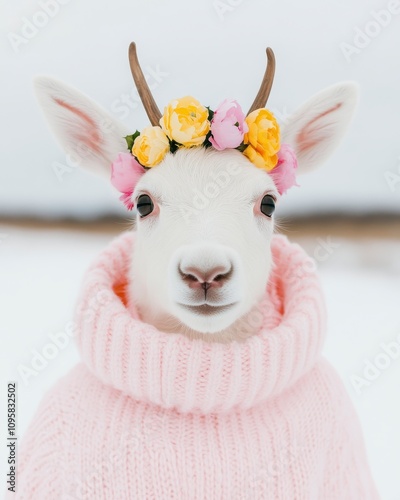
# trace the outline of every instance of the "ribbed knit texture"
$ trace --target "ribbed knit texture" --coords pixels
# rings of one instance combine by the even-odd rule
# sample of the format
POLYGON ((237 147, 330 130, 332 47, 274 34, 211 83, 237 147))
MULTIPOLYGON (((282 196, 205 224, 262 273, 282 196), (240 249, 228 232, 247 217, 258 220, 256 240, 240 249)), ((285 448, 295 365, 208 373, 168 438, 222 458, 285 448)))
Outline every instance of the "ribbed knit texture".
POLYGON ((247 500, 260 499, 283 500, 374 500, 378 498, 368 466, 358 420, 338 376, 320 355, 325 331, 325 311, 319 283, 304 252, 281 236, 275 236, 272 245, 274 268, 262 305, 262 325, 254 335, 243 342, 224 344, 210 343, 160 331, 140 321, 137 312, 127 309, 124 294, 134 239, 133 234, 124 234, 115 240, 97 260, 87 273, 77 311, 78 343, 83 361, 47 395, 28 431, 20 455, 17 499, 168 499, 247 500))

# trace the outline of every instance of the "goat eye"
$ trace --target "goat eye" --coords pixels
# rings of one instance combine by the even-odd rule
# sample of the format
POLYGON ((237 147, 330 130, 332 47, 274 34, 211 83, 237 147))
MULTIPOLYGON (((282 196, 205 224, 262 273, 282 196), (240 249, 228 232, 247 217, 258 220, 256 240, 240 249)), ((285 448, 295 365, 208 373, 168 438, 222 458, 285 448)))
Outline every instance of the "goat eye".
POLYGON ((144 217, 148 215, 153 211, 154 207, 153 201, 151 200, 150 196, 144 194, 139 196, 137 202, 136 207, 140 217, 144 217))
POLYGON ((261 212, 268 217, 272 216, 275 210, 275 201, 273 197, 269 195, 265 195, 262 199, 260 209, 261 212))

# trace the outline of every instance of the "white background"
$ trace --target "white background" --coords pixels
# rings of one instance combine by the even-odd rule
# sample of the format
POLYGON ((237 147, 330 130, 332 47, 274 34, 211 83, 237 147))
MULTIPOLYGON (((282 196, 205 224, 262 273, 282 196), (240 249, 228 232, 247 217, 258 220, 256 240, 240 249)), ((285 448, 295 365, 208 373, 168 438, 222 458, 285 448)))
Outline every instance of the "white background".
POLYGON ((373 14, 387 9, 394 1, 400 11, 398 0, 339 0, 328 2, 317 1, 213 0, 198 1, 180 0, 114 1, 36 0, 6 2, 2 0, 0 57, 2 62, 0 105, 2 121, 0 163, 0 214, 30 214, 51 217, 66 215, 77 217, 93 217, 112 212, 124 213, 115 194, 106 182, 74 169, 59 181, 53 170, 54 162, 67 164, 65 156, 53 139, 33 95, 32 78, 38 74, 49 74, 69 83, 86 93, 135 130, 143 128, 148 122, 140 105, 133 101, 134 109, 121 102, 124 95, 134 93, 127 57, 129 41, 137 41, 140 61, 146 72, 161 70, 164 75, 158 83, 150 76, 149 83, 156 83, 154 94, 161 109, 171 98, 192 94, 205 104, 216 107, 226 96, 236 98, 246 110, 257 92, 265 67, 265 46, 272 46, 277 56, 277 73, 269 104, 281 120, 317 91, 340 80, 355 80, 360 84, 361 98, 359 109, 345 140, 329 162, 320 170, 301 179, 302 188, 293 190, 280 209, 283 214, 335 211, 350 213, 400 212, 400 57, 400 14, 392 15, 378 25, 373 14), (59 11, 46 21, 40 2, 59 1, 59 11), (26 43, 15 38, 26 33, 26 21, 43 24, 26 43), (342 44, 352 45, 355 49, 346 59, 342 44), (362 40, 357 29, 374 36, 362 40))

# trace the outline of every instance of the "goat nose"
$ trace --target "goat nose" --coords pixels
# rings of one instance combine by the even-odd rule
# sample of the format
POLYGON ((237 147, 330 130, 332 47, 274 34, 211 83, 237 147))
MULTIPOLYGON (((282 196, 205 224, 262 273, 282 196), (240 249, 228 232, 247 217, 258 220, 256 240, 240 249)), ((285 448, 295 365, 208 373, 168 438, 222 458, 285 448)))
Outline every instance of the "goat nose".
POLYGON ((185 281, 190 288, 201 288, 206 292, 211 288, 215 288, 222 287, 229 278, 232 273, 232 266, 230 263, 222 266, 216 266, 210 269, 204 269, 193 267, 180 266, 179 271, 183 280, 185 281))

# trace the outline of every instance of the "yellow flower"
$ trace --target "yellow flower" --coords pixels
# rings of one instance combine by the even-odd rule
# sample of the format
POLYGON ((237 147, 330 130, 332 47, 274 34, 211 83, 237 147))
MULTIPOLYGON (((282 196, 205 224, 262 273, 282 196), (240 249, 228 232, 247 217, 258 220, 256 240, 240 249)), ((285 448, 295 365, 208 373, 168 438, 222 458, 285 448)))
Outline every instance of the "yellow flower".
POLYGON ((169 138, 186 147, 201 145, 203 143, 210 128, 210 123, 208 120, 208 110, 203 106, 194 97, 187 96, 180 99, 173 100, 165 107, 163 116, 160 120, 160 125, 169 138))
POLYGON ((244 135, 244 142, 249 145, 243 152, 257 167, 270 171, 275 167, 278 161, 277 154, 280 148, 280 131, 279 126, 274 116, 269 110, 263 108, 254 111, 247 116, 246 121, 250 130, 244 135))
POLYGON ((137 158, 141 165, 148 167, 152 167, 158 164, 165 156, 170 149, 170 144, 167 137, 159 126, 149 126, 144 128, 140 135, 135 140, 132 149, 132 154, 137 158))

